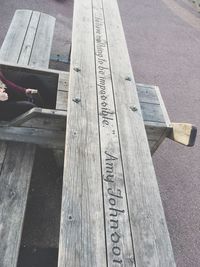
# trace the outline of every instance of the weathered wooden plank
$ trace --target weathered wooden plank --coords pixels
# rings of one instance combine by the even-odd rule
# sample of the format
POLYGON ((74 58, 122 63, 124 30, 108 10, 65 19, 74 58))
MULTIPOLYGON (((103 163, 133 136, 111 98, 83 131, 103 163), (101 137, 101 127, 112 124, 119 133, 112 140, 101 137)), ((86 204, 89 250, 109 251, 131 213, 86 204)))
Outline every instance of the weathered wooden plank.
MULTIPOLYGON (((68 98, 69 79, 69 72, 62 72, 64 73, 59 73, 58 84, 57 90, 56 105, 56 109, 58 110, 62 110, 67 112, 68 98)), ((58 168, 63 168, 64 156, 64 148, 61 150, 54 150, 54 156, 56 160, 58 168)), ((65 128, 66 126, 66 120, 65 122, 65 128)))
POLYGON ((10 25, 9 29, 0 50, 0 60, 3 61, 8 62, 17 63, 25 37, 27 29, 28 26, 31 18, 32 12, 31 10, 17 10, 10 25))
POLYGON ((69 73, 67 72, 65 73, 60 73, 59 76, 58 83, 58 87, 56 103, 56 109, 61 110, 67 110, 68 95, 69 79, 69 73))
POLYGON ((175 266, 173 254, 162 205, 154 169, 147 141, 138 98, 137 93, 127 48, 116 0, 107 1, 103 0, 103 4, 105 20, 102 24, 106 23, 107 37, 107 43, 109 51, 110 61, 110 66, 112 74, 113 90, 115 100, 118 126, 119 132, 119 139, 121 146, 121 155, 115 155, 117 158, 122 157, 124 174, 124 182, 126 186, 127 199, 129 211, 131 231, 133 240, 136 266, 175 266), (132 106, 136 107, 138 110, 130 108, 132 106), (128 75, 129 79, 125 79, 128 75))
POLYGON ((59 74, 64 75, 68 73, 68 72, 53 69, 49 69, 41 67, 38 66, 37 69, 32 66, 28 65, 29 66, 19 66, 18 64, 10 62, 2 61, 0 57, 0 65, 1 69, 5 70, 18 71, 25 73, 32 73, 40 75, 48 76, 53 77, 58 77, 59 74))
POLYGON ((155 104, 160 104, 159 101, 155 88, 155 86, 148 85, 144 84, 140 84, 138 83, 136 84, 137 90, 137 91, 140 102, 143 102, 155 104))
POLYGON ((30 67, 31 66, 43 68, 48 68, 51 49, 52 39, 53 41, 53 35, 55 23, 55 18, 46 14, 42 13, 41 12, 39 23, 36 34, 34 44, 29 62, 30 67))
POLYGON ((5 142, 0 142, 0 173, 4 162, 5 155, 6 153, 7 147, 5 142))
POLYGON ((19 126, 44 129, 53 130, 65 130, 66 124, 66 119, 67 113, 64 111, 47 109, 39 108, 34 108, 32 109, 13 120, 14 121, 9 122, 7 126, 19 126))
POLYGON ((167 127, 170 127, 171 122, 170 121, 167 110, 166 109, 164 102, 162 97, 158 86, 154 86, 154 87, 156 91, 157 95, 160 105, 164 119, 165 123, 166 123, 167 127))
POLYGON ((25 122, 21 125, 24 127, 37 128, 41 129, 54 130, 65 130, 66 126, 66 114, 63 116, 49 116, 41 114, 41 115, 39 114, 32 118, 28 121, 25 122))
POLYGON ((26 203, 29 187, 35 152, 35 146, 31 145, 19 144, 13 143, 8 146, 7 151, 3 167, 0 174, 0 241, 0 267, 16 267, 17 265, 18 253, 20 245, 24 214, 25 213, 26 203))
MULTIPOLYGON (((142 109, 142 114, 145 125, 145 128, 148 139, 150 149, 152 155, 158 147, 168 134, 170 125, 170 123, 168 115, 158 87, 152 85, 138 84, 137 82, 136 86, 139 99, 140 105, 142 109), (152 141, 156 141, 153 144, 152 141), (154 145, 157 143, 157 146, 154 145)), ((69 77, 68 73, 63 73, 59 76, 58 87, 56 104, 56 108, 62 110, 67 110, 68 92, 68 83, 69 77)))
MULTIPOLYGON (((0 240, 0 267, 16 267, 21 237, 22 228, 26 204, 29 186, 35 153, 35 145, 18 144, 13 142, 8 146, 4 143, 0 141, 0 148, 4 148, 0 153, 1 170, 0 179, 0 240)), ((20 10, 16 11, 7 35, 0 51, 0 57, 1 67, 5 67, 6 70, 14 68, 12 66, 8 67, 8 63, 15 65, 22 64, 29 64, 34 67, 37 63, 38 68, 48 67, 55 20, 50 16, 43 14, 41 15, 40 26, 38 28, 38 13, 27 10, 20 10), (38 30, 35 38, 34 36, 35 30, 38 30), (46 43, 44 40, 46 37, 46 43)), ((15 137, 22 138, 19 134, 19 129, 9 128, 9 129, 5 127, 4 130, 9 130, 5 135, 6 137, 13 135, 13 130, 15 130, 15 137), (12 133, 8 132, 12 129, 12 133)), ((31 133, 38 140, 33 129, 25 129, 24 141, 27 141, 31 133)), ((51 72, 52 76, 59 76, 55 72, 42 70, 36 72, 40 75, 41 73, 46 75, 51 72)), ((58 138, 59 142, 64 138, 58 138)), ((22 68, 26 73, 26 68, 22 68)), ((41 132, 40 129, 37 134, 41 132)), ((52 138, 52 144, 54 144, 52 138)))
POLYGON ((58 91, 64 91, 68 92, 69 88, 69 72, 59 72, 58 88, 58 91))
MULTIPOLYGON (((142 109, 142 114, 145 125, 145 128, 148 140, 151 153, 152 155, 168 134, 170 130, 170 123, 168 115, 158 87, 152 85, 138 84, 137 82, 136 86, 139 99, 140 105, 142 109)), ((67 110, 68 92, 68 83, 69 77, 68 73, 63 73, 59 75, 58 88, 56 104, 56 108, 62 110, 67 110)))
POLYGON ((29 143, 42 146, 43 147, 55 149, 62 149, 64 148, 65 136, 65 131, 53 130, 34 128, 23 127, 3 126, 5 127, 0 127, 0 140, 7 141, 13 141, 18 142, 29 143))
POLYGON ((162 125, 165 124, 165 121, 162 110, 160 106, 161 105, 156 104, 140 102, 140 106, 142 111, 142 114, 145 119, 146 122, 151 121, 149 122, 153 122, 160 123, 162 127, 162 125))
POLYGON ((59 91, 61 90, 57 91, 57 94, 56 107, 57 110, 62 110, 66 111, 67 109, 68 96, 68 92, 64 91, 59 91))
POLYGON ((92 21, 92 9, 90 0, 83 1, 75 1, 74 12, 72 43, 73 43, 72 51, 69 87, 68 114, 66 140, 66 150, 65 155, 63 183, 62 205, 58 267, 71 266, 75 267, 82 266, 92 267, 97 266, 107 266, 104 225, 102 187, 100 163, 97 115, 96 82, 94 59, 93 28, 92 21))
POLYGON ((93 2, 76 0, 75 5, 71 73, 70 73, 69 108, 67 126, 65 160, 63 193, 60 240, 59 257, 59 266, 114 266, 118 265, 127 266, 175 266, 172 250, 156 179, 146 137, 142 116, 133 76, 116 1, 93 0, 93 2), (98 243, 96 238, 100 232, 101 236, 98 243), (103 229, 106 235, 105 242, 103 239, 103 229), (93 218, 95 223, 91 224, 93 218), (104 217, 104 224, 101 217, 104 217))
POLYGON ((33 48, 35 36, 37 31, 39 21, 40 17, 40 12, 34 11, 33 12, 30 21, 30 22, 27 28, 26 34, 21 50, 19 57, 18 64, 23 65, 28 65, 29 63, 30 56, 33 48))
POLYGON ((55 23, 55 18, 46 14, 34 11, 28 10, 17 10, 14 16, 8 32, 0 50, 0 57, 1 61, 20 64, 25 65, 27 64, 34 67, 48 68, 51 48, 55 23))

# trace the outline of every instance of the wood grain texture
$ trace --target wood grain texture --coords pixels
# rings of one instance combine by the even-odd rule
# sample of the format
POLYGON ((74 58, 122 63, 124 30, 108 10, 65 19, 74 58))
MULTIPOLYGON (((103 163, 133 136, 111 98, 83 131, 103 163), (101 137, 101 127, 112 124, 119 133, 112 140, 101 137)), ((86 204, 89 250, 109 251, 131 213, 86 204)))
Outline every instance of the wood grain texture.
POLYGON ((156 104, 140 102, 140 106, 142 111, 142 114, 145 119, 145 121, 156 122, 163 124, 165 124, 165 120, 160 105, 156 104))
POLYGON ((94 29, 96 70, 97 92, 99 121, 100 150, 103 185, 104 209, 105 223, 106 243, 108 266, 122 265, 129 266, 134 266, 134 252, 132 235, 130 226, 128 206, 126 195, 126 189, 124 181, 124 173, 121 155, 121 149, 119 139, 115 102, 113 92, 112 75, 110 67, 109 49, 107 45, 107 35, 105 22, 104 18, 103 3, 97 0, 93 0, 93 17, 94 29))
POLYGON ((8 145, 6 156, 4 160, 4 164, 0 174, 0 241, 0 267, 10 267, 17 266, 18 253, 20 245, 22 228, 26 204, 30 181, 31 174, 34 160, 35 152, 35 146, 33 145, 15 144, 13 143, 8 145))
POLYGON ((28 65, 32 50, 33 49, 35 36, 37 31, 40 18, 40 12, 34 11, 33 10, 29 24, 27 28, 26 34, 23 42, 20 54, 18 61, 18 64, 23 65, 28 65))
POLYGON ((155 86, 151 85, 149 85, 137 83, 136 86, 138 95, 140 102, 146 103, 159 104, 160 104, 159 101, 156 90, 155 91, 155 86))
POLYGON ((0 171, 1 171, 4 161, 7 148, 7 146, 5 142, 0 142, 0 171))
POLYGON ((59 72, 58 88, 58 91, 63 91, 68 92, 69 90, 69 72, 59 72))
POLYGON ((29 63, 28 65, 36 67, 44 68, 48 68, 49 64, 50 55, 54 29, 55 25, 55 18, 46 14, 42 13, 41 12, 39 22, 33 46, 30 58, 29 63))
POLYGON ((84 1, 76 0, 74 11, 72 59, 70 74, 66 142, 64 176, 59 254, 59 267, 70 266, 149 266, 156 267, 161 266, 170 267, 175 265, 172 249, 153 165, 149 149, 139 102, 117 4, 115 0, 102 0, 84 1))
POLYGON ((17 63, 21 52, 22 47, 29 24, 31 18, 32 12, 31 10, 17 10, 15 13, 6 36, 0 50, 0 60, 6 62, 17 63))
POLYGON ((165 122, 167 127, 170 127, 170 123, 171 124, 169 116, 165 105, 163 99, 161 95, 161 93, 158 86, 154 86, 154 88, 156 92, 160 105, 164 119, 165 122))
MULTIPOLYGON (((170 123, 166 108, 162 99, 159 88, 157 86, 142 84, 137 83, 136 86, 143 118, 144 123, 147 136, 151 153, 153 154, 168 134, 170 130, 170 123)), ((56 109, 63 110, 67 110, 68 95, 68 91, 69 73, 60 73, 59 76, 57 96, 56 105, 56 109)))
POLYGON ((124 170, 124 176, 127 192, 127 198, 129 207, 130 221, 134 245, 135 258, 136 266, 175 266, 173 254, 162 205, 154 169, 147 141, 134 79, 128 53, 117 4, 115 0, 107 1, 103 0, 106 24, 107 28, 108 45, 112 72, 112 77, 117 114, 122 157, 124 170), (135 106, 139 109, 134 113, 129 106, 135 106), (128 76, 131 80, 124 80, 128 76))
POLYGON ((58 130, 65 131, 66 125, 66 118, 67 114, 66 111, 55 110, 39 108, 34 108, 23 114, 7 124, 6 126, 19 126, 35 128, 41 129, 54 130, 58 130))
POLYGON ((61 90, 57 91, 57 96, 56 105, 56 109, 59 110, 67 111, 68 96, 68 92, 64 91, 59 91, 61 90))
POLYGON ((94 50, 91 0, 84 1, 75 1, 74 12, 72 43, 73 43, 72 51, 69 86, 68 115, 66 137, 66 146, 64 166, 61 221, 59 249, 59 255, 58 266, 62 267, 66 266, 71 267, 85 266, 90 267, 107 266, 104 225, 102 187, 99 148, 99 137, 97 117, 96 80, 94 60, 94 50), (75 103, 75 99, 80 100, 75 103))
POLYGON ((20 70, 20 72, 27 73, 32 73, 36 75, 50 76, 51 77, 53 76, 54 78, 59 76, 57 75, 61 74, 64 75, 68 73, 68 72, 53 69, 49 69, 41 67, 37 67, 37 69, 29 65, 27 66, 21 66, 15 63, 9 62, 4 61, 0 59, 0 65, 1 69, 6 70, 6 69, 11 71, 15 71, 20 70))
POLYGON ((65 135, 65 131, 47 129, 35 128, 22 127, 4 126, 5 127, 0 127, 0 140, 7 141, 12 141, 24 143, 28 143, 37 145, 48 148, 55 149, 64 149, 65 135))
MULTIPOLYGON (((29 187, 35 154, 35 145, 11 142, 8 146, 5 142, 0 142, 0 226, 0 267, 16 267, 17 263, 24 217, 29 187)), ((5 39, 0 50, 0 57, 1 67, 3 67, 3 62, 6 69, 13 68, 13 66, 8 67, 9 63, 16 66, 19 64, 34 66, 37 55, 40 60, 37 66, 40 67, 48 67, 50 54, 50 49, 53 36, 53 30, 55 21, 47 15, 48 19, 44 23, 45 15, 43 15, 42 22, 36 37, 36 33, 39 21, 38 12, 33 12, 30 10, 17 10, 15 14, 5 39), (43 38, 47 38, 44 50, 44 40, 39 38, 42 33, 42 25, 44 25, 44 34, 43 38), (40 41, 42 48, 40 49, 40 41), (34 52, 32 55, 33 49, 34 46, 34 52)), ((8 139, 9 134, 13 134, 13 128, 3 128, 8 131, 5 135, 8 139), (12 129, 12 133, 8 132, 12 129)), ((32 129, 26 129, 28 132, 25 138, 30 138, 30 136, 32 129)), ((24 137, 18 135, 19 139, 24 137)), ((17 130, 19 129, 15 129, 15 135, 17 130)))
POLYGON ((69 79, 69 73, 67 72, 65 73, 61 73, 59 74, 58 85, 57 95, 56 104, 56 109, 59 110, 67 110, 68 97, 69 79))
POLYGON ((46 14, 34 11, 28 10, 17 10, 14 15, 13 19, 3 43, 0 52, 0 60, 5 62, 16 63, 23 66, 29 65, 33 67, 48 68, 50 56, 51 47, 53 38, 53 34, 55 25, 55 18, 46 14))

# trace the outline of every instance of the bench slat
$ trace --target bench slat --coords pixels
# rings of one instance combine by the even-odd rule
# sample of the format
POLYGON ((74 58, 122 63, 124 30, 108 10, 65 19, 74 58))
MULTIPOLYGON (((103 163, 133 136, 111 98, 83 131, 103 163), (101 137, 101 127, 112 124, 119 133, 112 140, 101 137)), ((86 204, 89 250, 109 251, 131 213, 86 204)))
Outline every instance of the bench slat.
POLYGON ((5 142, 0 142, 0 172, 1 170, 3 165, 6 152, 7 146, 5 142))
POLYGON ((3 167, 0 174, 0 200, 1 198, 0 210, 0 266, 5 267, 16 267, 17 265, 18 253, 20 245, 23 222, 25 210, 31 175, 35 153, 35 146, 33 145, 21 144, 13 143, 8 145, 3 167))
POLYGON ((138 96, 140 100, 140 102, 156 104, 159 104, 159 100, 155 90, 155 86, 148 85, 142 84, 137 83, 137 88, 138 96))
POLYGON ((56 104, 56 109, 59 110, 63 110, 67 111, 68 92, 69 82, 69 73, 67 72, 63 73, 61 73, 59 74, 58 85, 57 95, 56 104))
MULTIPOLYGON (((170 125, 170 122, 161 96, 158 87, 156 86, 140 84, 136 84, 141 110, 142 108, 142 114, 148 139, 151 152, 153 154, 162 141, 163 141, 168 134, 170 125)), ((58 87, 56 105, 56 109, 61 110, 67 110, 68 94, 69 72, 59 74, 58 87)))
POLYGON ((67 137, 66 144, 67 150, 65 155, 63 185, 61 220, 58 267, 71 266, 76 267, 85 266, 90 267, 107 266, 106 257, 104 224, 103 211, 102 185, 101 178, 98 131, 97 118, 97 100, 95 96, 96 88, 96 84, 94 58, 94 52, 92 20, 92 12, 89 0, 83 1, 75 1, 72 40, 73 45, 72 52, 70 88, 69 92, 67 128, 67 137), (81 98, 81 102, 78 104, 74 102, 75 98, 81 98), (81 69, 81 71, 74 71, 76 67, 81 69))
POLYGON ((50 55, 54 29, 55 25, 55 18, 49 15, 35 11, 27 10, 17 10, 14 16, 0 51, 0 59, 2 62, 15 63, 22 65, 28 65, 33 67, 44 68, 48 68, 49 64, 50 55))
POLYGON ((24 40, 20 55, 19 57, 18 64, 23 65, 29 65, 30 56, 33 48, 35 36, 37 31, 38 26, 40 17, 40 12, 34 11, 33 11, 28 28, 27 32, 26 33, 25 40, 24 40))
POLYGON ((0 50, 0 60, 3 61, 13 63, 17 63, 18 61, 21 50, 22 45, 24 41, 28 25, 29 25, 30 20, 32 13, 32 11, 28 10, 16 10, 15 14, 11 23, 5 39, 0 50))
POLYGON ((107 29, 108 43, 114 89, 118 121, 119 133, 121 145, 121 154, 123 161, 124 176, 126 187, 132 236, 134 245, 135 261, 137 266, 175 266, 171 244, 160 197, 159 190, 147 141, 138 98, 130 61, 121 21, 116 0, 109 1, 103 0, 105 19, 107 29), (134 105, 138 108, 138 112, 130 112, 130 105, 134 105), (130 77, 132 81, 123 82, 126 76, 130 77))
POLYGON ((29 65, 35 67, 44 68, 48 68, 49 64, 50 54, 51 50, 52 38, 54 30, 55 22, 55 18, 46 14, 42 13, 41 13, 38 27, 37 32, 35 38, 34 44, 29 62, 29 65))
POLYGON ((65 131, 57 130, 45 129, 37 128, 25 127, 21 127, 5 126, 0 128, 0 140, 11 141, 21 142, 25 143, 29 143, 42 146, 43 147, 54 149, 63 149, 64 145, 65 137, 65 131))

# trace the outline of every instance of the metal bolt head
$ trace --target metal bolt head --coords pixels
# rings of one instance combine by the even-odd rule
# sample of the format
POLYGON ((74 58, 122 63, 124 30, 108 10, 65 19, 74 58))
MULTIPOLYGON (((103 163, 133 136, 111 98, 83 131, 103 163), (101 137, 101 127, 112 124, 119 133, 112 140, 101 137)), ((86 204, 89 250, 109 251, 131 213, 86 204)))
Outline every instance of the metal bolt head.
POLYGON ((131 81, 131 77, 128 76, 124 79, 127 81, 131 81))
POLYGON ((80 72, 81 71, 80 68, 76 67, 72 68, 75 70, 73 71, 80 72))
POLYGON ((131 106, 130 109, 135 112, 136 111, 139 109, 135 106, 131 106))
POLYGON ((81 99, 79 98, 73 98, 72 100, 76 103, 78 104, 80 101, 81 103, 81 99))

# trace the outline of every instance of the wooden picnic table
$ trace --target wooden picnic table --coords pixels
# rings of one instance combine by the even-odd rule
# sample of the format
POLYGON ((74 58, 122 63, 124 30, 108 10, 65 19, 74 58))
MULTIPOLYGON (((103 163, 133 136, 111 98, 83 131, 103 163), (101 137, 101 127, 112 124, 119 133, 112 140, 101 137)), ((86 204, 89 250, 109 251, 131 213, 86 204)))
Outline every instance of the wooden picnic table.
POLYGON ((54 153, 61 158, 65 150, 58 266, 86 266, 135 266, 139 267, 148 266, 175 266, 173 253, 151 156, 166 137, 188 146, 194 145, 196 134, 196 128, 190 124, 171 124, 158 87, 135 83, 116 0, 75 0, 71 63, 70 73, 48 69, 55 19, 46 14, 29 10, 17 10, 0 51, 0 67, 13 81, 30 76, 40 80, 49 91, 54 90, 51 107, 34 108, 9 122, 0 122, 0 145, 0 190, 1 194, 0 211, 0 235, 1 239, 0 250, 0 266, 7 267, 16 266, 19 252, 24 217, 35 153, 35 145, 43 146, 54 149, 54 153))

